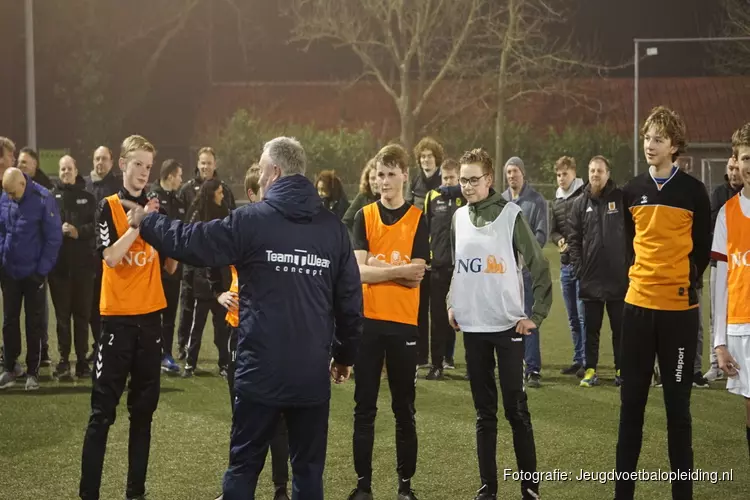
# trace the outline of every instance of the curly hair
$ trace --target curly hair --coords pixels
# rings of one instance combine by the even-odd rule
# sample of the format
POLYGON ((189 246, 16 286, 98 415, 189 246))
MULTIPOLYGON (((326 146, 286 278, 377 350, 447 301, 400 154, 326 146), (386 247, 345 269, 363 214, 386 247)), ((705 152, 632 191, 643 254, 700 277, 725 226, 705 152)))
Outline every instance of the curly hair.
POLYGON ((372 190, 370 185, 369 178, 371 172, 376 169, 376 163, 375 158, 371 158, 366 164, 362 171, 360 179, 359 188, 359 193, 363 194, 369 197, 376 197, 372 190))
POLYGON ((675 161, 679 155, 685 151, 686 145, 686 127, 684 121, 680 115, 674 111, 664 106, 658 106, 652 109, 651 113, 644 123, 641 132, 642 140, 650 128, 654 127, 658 133, 670 139, 672 146, 678 149, 672 156, 672 161, 675 161))
POLYGON ((477 148, 465 152, 461 157, 459 161, 461 165, 477 164, 481 166, 482 170, 485 175, 494 175, 492 160, 487 152, 481 148, 477 148))
POLYGON ((343 186, 340 179, 336 174, 334 170, 323 170, 318 175, 315 181, 316 189, 319 183, 323 183, 325 189, 328 194, 331 201, 337 201, 343 198, 344 193, 343 190, 343 186))
POLYGON ((443 147, 438 141, 431 137, 428 136, 421 139, 414 148, 414 156, 418 166, 420 163, 420 157, 423 150, 430 150, 435 158, 435 163, 438 167, 442 164, 445 156, 443 147))
POLYGON ((743 126, 735 131, 732 137, 732 150, 734 158, 738 160, 739 154, 739 147, 746 147, 750 148, 750 122, 743 124, 743 126))

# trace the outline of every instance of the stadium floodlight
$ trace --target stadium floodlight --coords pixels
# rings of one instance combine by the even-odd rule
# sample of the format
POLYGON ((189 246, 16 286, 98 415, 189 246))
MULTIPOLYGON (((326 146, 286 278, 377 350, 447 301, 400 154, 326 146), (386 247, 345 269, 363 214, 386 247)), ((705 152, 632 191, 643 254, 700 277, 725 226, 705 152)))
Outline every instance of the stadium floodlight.
MULTIPOLYGON (((633 170, 634 176, 638 176, 639 144, 639 112, 638 108, 639 102, 639 63, 641 58, 640 45, 642 43, 654 44, 671 43, 691 43, 712 42, 745 41, 750 42, 750 36, 744 37, 706 37, 684 38, 634 38, 634 98, 633 145, 633 170)), ((651 46, 646 49, 645 57, 654 56, 658 56, 658 47, 651 46)))

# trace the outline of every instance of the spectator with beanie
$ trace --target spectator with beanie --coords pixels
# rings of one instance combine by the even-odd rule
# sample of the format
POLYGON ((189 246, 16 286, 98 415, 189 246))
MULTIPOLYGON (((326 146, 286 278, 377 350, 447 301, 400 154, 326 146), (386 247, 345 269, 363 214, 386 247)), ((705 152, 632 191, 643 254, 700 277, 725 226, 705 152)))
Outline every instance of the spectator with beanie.
MULTIPOLYGON (((166 261, 162 265, 162 280, 167 306, 162 312, 162 372, 174 374, 179 373, 179 367, 173 357, 173 348, 175 323, 179 299, 182 270, 178 267, 175 273, 169 273, 166 261)), ((178 191, 182 184, 182 166, 177 160, 167 159, 162 164, 160 171, 160 180, 153 185, 148 197, 158 199, 161 212, 176 220, 184 220, 186 216, 186 207, 183 199, 178 195, 178 191)))
POLYGON ((79 173, 74 159, 66 154, 59 161, 59 180, 52 193, 59 207, 62 224, 63 241, 55 267, 49 276, 49 284, 56 317, 58 344, 60 358, 55 370, 55 377, 59 379, 69 378, 71 374, 69 358, 71 350, 71 316, 73 323, 73 344, 76 356, 75 374, 79 378, 86 378, 91 374, 87 359, 89 321, 95 276, 95 260, 93 253, 95 246, 95 231, 96 202, 93 194, 85 191, 85 183, 79 173))
MULTIPOLYGON (((544 247, 548 238, 548 206, 546 200, 527 182, 524 162, 518 157, 512 157, 505 163, 505 175, 509 188, 502 194, 505 200, 519 205, 540 246, 544 247)), ((538 328, 534 328, 524 339, 525 355, 525 375, 528 387, 537 388, 541 386, 541 367, 540 334, 538 328)), ((531 271, 525 264, 522 271, 524 291, 524 302, 525 314, 531 317, 534 300, 531 271)))
MULTIPOLYGON (((431 137, 423 137, 414 148, 414 156, 419 166, 418 172, 411 177, 409 188, 405 196, 405 201, 411 204, 424 213, 425 207, 425 198, 429 192, 440 187, 442 181, 439 167, 444 159, 444 151, 441 144, 431 137)), ((418 362, 420 367, 429 368, 428 360, 429 350, 429 327, 430 289, 430 268, 428 267, 420 286, 420 293, 418 323, 419 334, 418 347, 418 362)))
POLYGON ((555 164, 555 169, 558 185, 556 199, 552 202, 550 236, 555 245, 559 248, 561 265, 560 280, 572 338, 574 353, 572 365, 561 370, 561 374, 574 374, 583 379, 585 371, 585 330, 584 305, 579 296, 579 282, 576 278, 571 264, 567 241, 569 237, 569 223, 572 209, 576 199, 583 193, 584 181, 576 176, 576 165, 574 157, 564 156, 558 159, 555 164))
POLYGON ((54 199, 46 189, 32 181, 30 177, 16 168, 7 168, 3 176, 3 193, 0 201, 0 279, 3 295, 3 329, 5 373, 0 377, 0 390, 15 385, 15 363, 21 352, 20 309, 25 302, 27 348, 26 353, 27 371, 26 390, 35 390, 39 388, 38 377, 42 343, 43 316, 38 312, 44 310, 46 299, 44 284, 47 276, 55 265, 62 240, 62 233, 59 212, 54 199))

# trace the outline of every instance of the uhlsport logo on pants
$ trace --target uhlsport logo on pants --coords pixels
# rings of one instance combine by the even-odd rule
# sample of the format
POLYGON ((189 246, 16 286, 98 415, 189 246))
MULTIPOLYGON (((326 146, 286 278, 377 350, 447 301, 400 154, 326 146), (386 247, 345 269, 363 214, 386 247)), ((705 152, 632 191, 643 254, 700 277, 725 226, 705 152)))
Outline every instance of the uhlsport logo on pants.
POLYGON ((493 255, 489 255, 484 259, 477 257, 475 258, 459 259, 457 263, 457 273, 472 273, 505 274, 507 268, 503 258, 497 258, 493 255))
POLYGON ((678 350, 677 367, 675 373, 675 378, 676 382, 681 382, 682 378, 683 369, 684 363, 684 354, 685 348, 681 347, 678 350))

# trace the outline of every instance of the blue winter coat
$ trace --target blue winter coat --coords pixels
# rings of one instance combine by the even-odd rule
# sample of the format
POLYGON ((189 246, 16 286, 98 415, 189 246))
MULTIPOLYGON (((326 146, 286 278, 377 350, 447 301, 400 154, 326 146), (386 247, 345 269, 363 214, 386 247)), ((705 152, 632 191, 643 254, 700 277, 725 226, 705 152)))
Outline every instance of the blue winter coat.
POLYGON ((0 263, 6 276, 18 280, 34 275, 46 277, 55 265, 63 239, 61 221, 57 204, 47 189, 34 182, 24 174, 26 178, 26 188, 20 201, 14 201, 4 191, 0 200, 0 263))
POLYGON ((223 267, 232 264, 237 268, 240 290, 240 317, 235 388, 238 395, 268 406, 308 406, 322 404, 330 398, 329 364, 332 356, 340 364, 353 365, 362 329, 362 291, 359 271, 346 228, 337 216, 324 208, 312 183, 302 175, 281 178, 272 185, 262 202, 246 205, 234 211, 224 220, 190 224, 169 220, 165 215, 151 214, 142 221, 140 232, 142 237, 162 254, 191 265, 203 267, 223 267))

